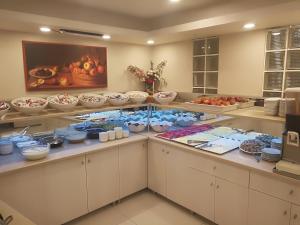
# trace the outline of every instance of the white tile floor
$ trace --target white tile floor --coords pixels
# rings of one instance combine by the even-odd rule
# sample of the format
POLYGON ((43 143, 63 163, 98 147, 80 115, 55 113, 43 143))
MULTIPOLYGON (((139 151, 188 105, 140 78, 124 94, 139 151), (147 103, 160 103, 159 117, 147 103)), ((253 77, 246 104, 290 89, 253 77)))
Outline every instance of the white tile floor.
POLYGON ((171 202, 148 191, 143 191, 128 198, 124 200, 119 204, 115 206, 108 206, 104 208, 91 213, 90 214, 73 221, 66 225, 208 225, 209 223, 203 219, 196 215, 171 202))

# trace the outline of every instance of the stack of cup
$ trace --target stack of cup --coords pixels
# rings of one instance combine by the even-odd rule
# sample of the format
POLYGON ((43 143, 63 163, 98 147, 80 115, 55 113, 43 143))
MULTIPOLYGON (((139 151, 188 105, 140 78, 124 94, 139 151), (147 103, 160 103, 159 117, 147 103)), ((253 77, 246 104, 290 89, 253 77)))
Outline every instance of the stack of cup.
POLYGON ((268 98, 264 100, 264 111, 265 115, 275 116, 278 115, 279 105, 280 98, 268 98))
POLYGON ((100 132, 99 135, 99 141, 105 143, 103 142, 112 141, 116 139, 128 138, 129 136, 129 131, 127 130, 123 130, 123 128, 121 127, 115 127, 114 130, 109 131, 105 132, 100 132))
POLYGON ((123 138, 123 128, 121 127, 115 127, 114 130, 116 135, 116 139, 120 139, 123 138))

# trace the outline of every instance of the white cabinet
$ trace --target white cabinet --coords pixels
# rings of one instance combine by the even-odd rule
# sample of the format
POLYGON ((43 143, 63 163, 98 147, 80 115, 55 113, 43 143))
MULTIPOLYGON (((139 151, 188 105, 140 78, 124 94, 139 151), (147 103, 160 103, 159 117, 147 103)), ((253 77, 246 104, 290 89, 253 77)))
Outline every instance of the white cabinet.
POLYGON ((0 177, 0 199, 5 202, 17 211, 32 221, 37 224, 45 224, 46 220, 44 219, 45 213, 43 206, 45 202, 43 201, 45 200, 43 180, 43 166, 39 167, 29 168, 10 173, 5 174, 0 177))
POLYGON ((214 188, 215 182, 215 177, 192 167, 187 167, 186 170, 185 186, 186 196, 185 194, 186 207, 200 215, 212 221, 214 220, 214 200, 215 192, 214 188))
POLYGON ((253 190, 249 190, 249 202, 248 221, 248 225, 289 225, 290 219, 290 212, 291 204, 287 202, 265 194, 253 190))
POLYGON ((155 142, 151 142, 149 143, 148 156, 148 187, 152 190, 164 196, 166 196, 166 146, 162 144, 155 142))
POLYGON ((243 225, 247 224, 247 220, 248 198, 248 188, 238 185, 222 179, 216 178, 215 191, 215 222, 220 225, 243 225))
POLYGON ((47 224, 52 225, 57 224, 62 224, 76 218, 88 213, 87 204, 86 179, 85 162, 85 156, 82 156, 46 164, 44 168, 44 179, 45 192, 44 190, 45 201, 42 207, 45 208, 47 217, 47 224))
POLYGON ((292 205, 291 214, 291 221, 290 225, 300 225, 300 206, 292 205))
POLYGON ((124 145, 119 147, 119 160, 120 182, 120 198, 122 198, 141 190, 147 187, 147 147, 146 142, 131 143, 133 144, 124 145))
POLYGON ((88 203, 88 207, 89 211, 92 211, 115 201, 119 199, 119 183, 118 152, 118 148, 117 147, 113 148, 107 149, 86 155, 86 165, 87 181, 88 203))

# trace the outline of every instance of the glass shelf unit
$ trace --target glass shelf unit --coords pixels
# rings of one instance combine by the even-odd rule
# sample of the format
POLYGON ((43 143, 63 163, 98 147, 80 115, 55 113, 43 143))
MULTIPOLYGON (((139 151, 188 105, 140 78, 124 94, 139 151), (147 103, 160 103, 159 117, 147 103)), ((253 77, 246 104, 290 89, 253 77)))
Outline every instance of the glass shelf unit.
POLYGON ((279 28, 268 30, 267 33, 266 51, 265 58, 265 69, 264 76, 263 95, 265 97, 283 97, 285 89, 291 87, 300 87, 300 25, 294 25, 292 26, 279 28))
POLYGON ((193 93, 210 94, 217 94, 218 90, 218 78, 219 56, 219 41, 218 37, 212 37, 208 38, 194 40, 193 47, 193 93))

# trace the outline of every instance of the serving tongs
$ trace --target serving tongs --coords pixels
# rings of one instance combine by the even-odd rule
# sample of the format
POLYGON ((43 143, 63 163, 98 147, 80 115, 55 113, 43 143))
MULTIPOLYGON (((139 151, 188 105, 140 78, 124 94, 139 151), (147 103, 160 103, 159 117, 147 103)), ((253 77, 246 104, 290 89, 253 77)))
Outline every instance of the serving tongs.
POLYGON ((193 140, 192 140, 187 140, 187 144, 194 144, 198 145, 208 143, 208 141, 193 140))

